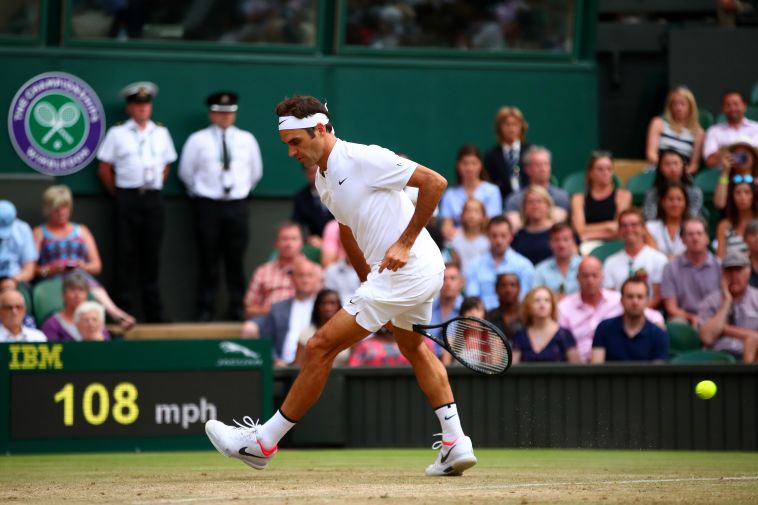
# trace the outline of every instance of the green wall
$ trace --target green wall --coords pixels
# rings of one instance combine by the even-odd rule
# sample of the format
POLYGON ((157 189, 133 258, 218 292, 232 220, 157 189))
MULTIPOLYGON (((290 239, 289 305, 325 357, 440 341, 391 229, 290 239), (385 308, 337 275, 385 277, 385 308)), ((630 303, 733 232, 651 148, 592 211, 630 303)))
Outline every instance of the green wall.
MULTIPOLYGON (((155 105, 153 118, 168 126, 178 151, 190 133, 206 125, 205 95, 220 89, 232 89, 242 94, 237 125, 253 132, 260 143, 264 162, 264 176, 253 195, 282 197, 290 195, 304 183, 298 163, 289 160, 276 132, 273 108, 283 97, 294 94, 311 94, 327 101, 339 136, 355 142, 376 143, 407 154, 413 159, 452 177, 456 150, 462 143, 474 143, 485 149, 494 143, 492 123, 496 109, 504 104, 520 106, 530 123, 528 140, 545 145, 554 152, 554 172, 560 177, 583 168, 590 150, 595 149, 598 137, 595 63, 579 62, 514 62, 392 58, 361 58, 330 56, 291 56, 149 50, 1 48, 0 61, 5 72, 0 82, 0 102, 6 112, 13 96, 22 84, 39 73, 62 70, 84 79, 98 93, 104 106, 108 125, 124 119, 123 102, 117 93, 125 84, 138 80, 152 80, 161 87, 155 105)), ((101 194, 95 162, 81 172, 59 179, 80 194, 101 194)), ((6 134, 0 140, 0 172, 27 173, 32 171, 17 157, 6 134)), ((183 193, 174 168, 168 187, 169 194, 183 193)))

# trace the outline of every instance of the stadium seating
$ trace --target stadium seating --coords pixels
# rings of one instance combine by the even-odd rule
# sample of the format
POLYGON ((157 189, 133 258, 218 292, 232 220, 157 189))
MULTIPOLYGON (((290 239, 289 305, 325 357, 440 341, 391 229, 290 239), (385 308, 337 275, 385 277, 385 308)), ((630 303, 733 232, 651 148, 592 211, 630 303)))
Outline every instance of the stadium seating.
POLYGON ((58 277, 45 280, 36 284, 33 289, 32 295, 35 321, 38 327, 51 315, 63 308, 62 285, 62 279, 58 277))
POLYGON ((753 86, 750 97, 750 103, 753 104, 758 104, 758 82, 756 82, 753 86))
POLYGON ((34 314, 32 297, 29 288, 24 282, 18 285, 17 289, 22 295, 24 299, 26 307, 27 314, 34 314))
POLYGON ((747 108, 745 114, 746 117, 754 121, 758 121, 758 104, 751 104, 747 106, 747 108))
POLYGON ((669 351, 671 355, 677 355, 682 353, 701 350, 702 345, 698 333, 692 326, 684 322, 670 321, 666 325, 669 336, 669 351))
POLYGON ((678 354, 671 359, 671 363, 736 363, 736 359, 732 355, 718 351, 706 350, 700 350, 696 351, 691 351, 678 354))
POLYGON ((627 182, 627 189, 631 192, 634 205, 639 206, 644 202, 645 195, 647 191, 653 184, 655 174, 654 170, 649 172, 641 172, 629 178, 627 182))
POLYGON ((702 170, 695 176, 694 181, 695 185, 701 189, 706 201, 711 201, 715 189, 720 175, 720 170, 716 169, 705 169, 707 170, 702 170))
POLYGON ((701 108, 699 111, 699 122, 701 127, 705 130, 714 124, 714 119, 713 115, 710 111, 701 108))
POLYGON ((623 241, 619 240, 611 240, 613 241, 608 241, 597 247, 591 251, 590 255, 594 256, 601 261, 605 261, 607 257, 619 251, 623 248, 623 241))

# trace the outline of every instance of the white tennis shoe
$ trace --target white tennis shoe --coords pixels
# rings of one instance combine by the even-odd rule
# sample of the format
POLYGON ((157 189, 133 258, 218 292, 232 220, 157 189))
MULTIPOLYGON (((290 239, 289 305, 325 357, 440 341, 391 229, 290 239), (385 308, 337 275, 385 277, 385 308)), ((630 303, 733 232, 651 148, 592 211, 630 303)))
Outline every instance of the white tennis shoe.
POLYGON ((225 456, 239 459, 246 464, 258 470, 263 470, 277 451, 277 445, 270 449, 265 449, 260 440, 260 425, 248 416, 244 416, 242 424, 234 420, 237 426, 229 426, 216 420, 210 420, 206 422, 205 427, 206 434, 216 449, 225 456))
POLYGON ((427 467, 425 473, 428 476, 460 476, 463 472, 477 463, 477 460, 474 454, 471 439, 467 436, 463 435, 450 442, 442 440, 437 441, 433 444, 432 448, 439 451, 436 461, 427 467))

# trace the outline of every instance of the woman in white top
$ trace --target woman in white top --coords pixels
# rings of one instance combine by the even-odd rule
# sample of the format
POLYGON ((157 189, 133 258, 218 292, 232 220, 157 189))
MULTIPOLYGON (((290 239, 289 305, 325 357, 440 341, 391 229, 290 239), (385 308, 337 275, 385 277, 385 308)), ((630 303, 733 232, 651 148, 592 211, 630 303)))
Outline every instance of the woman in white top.
POLYGON ((482 202, 485 208, 487 218, 503 214, 503 204, 500 189, 495 185, 483 179, 486 175, 478 148, 473 145, 463 145, 459 150, 456 164, 457 184, 447 189, 443 195, 440 204, 439 216, 442 220, 442 232, 444 240, 449 241, 460 231, 460 218, 464 205, 469 199, 474 198, 482 202))
POLYGON ((670 259, 685 252, 685 246, 681 238, 681 227, 684 220, 689 217, 688 208, 689 203, 685 187, 681 183, 673 182, 666 186, 661 196, 658 213, 658 219, 646 223, 647 230, 655 241, 658 249, 670 259))
POLYGON ((669 92, 662 117, 658 116, 652 119, 647 132, 646 155, 648 161, 653 165, 657 165, 660 152, 667 149, 676 150, 688 159, 686 170, 690 175, 698 171, 704 136, 704 132, 699 123, 699 112, 694 96, 690 90, 684 87, 676 87, 669 92))
POLYGON ((472 198, 465 203, 460 217, 461 227, 461 233, 458 233, 452 240, 450 245, 457 254, 461 265, 461 271, 465 274, 469 265, 482 254, 486 252, 490 246, 485 230, 488 222, 484 205, 481 201, 472 198))

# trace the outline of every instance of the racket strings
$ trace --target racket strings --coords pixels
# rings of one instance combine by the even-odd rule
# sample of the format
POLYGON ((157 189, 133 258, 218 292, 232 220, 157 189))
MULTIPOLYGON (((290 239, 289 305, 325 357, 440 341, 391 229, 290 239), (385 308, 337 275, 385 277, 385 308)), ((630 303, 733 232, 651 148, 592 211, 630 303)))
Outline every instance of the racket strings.
POLYGON ((503 372, 509 366, 510 356, 505 343, 499 335, 490 327, 474 320, 466 319, 455 321, 447 327, 446 333, 447 343, 454 355, 473 369, 484 373, 495 374, 503 372))

